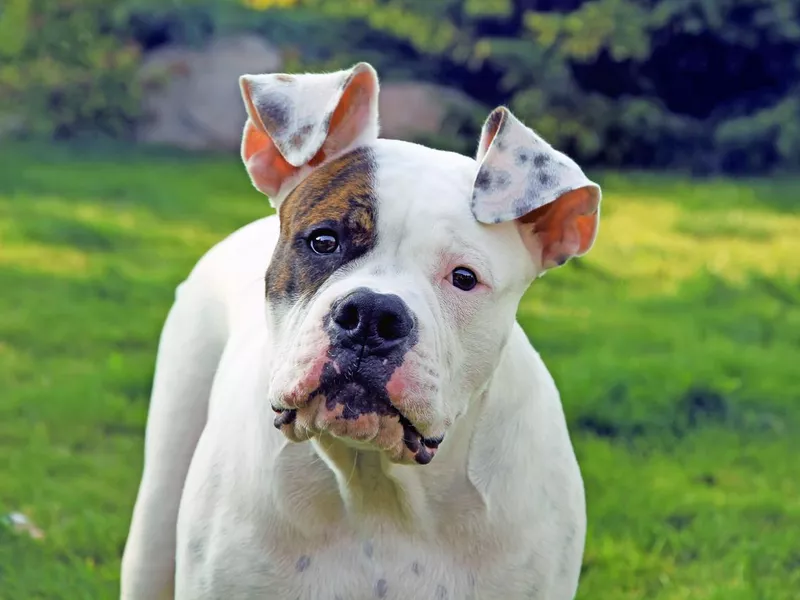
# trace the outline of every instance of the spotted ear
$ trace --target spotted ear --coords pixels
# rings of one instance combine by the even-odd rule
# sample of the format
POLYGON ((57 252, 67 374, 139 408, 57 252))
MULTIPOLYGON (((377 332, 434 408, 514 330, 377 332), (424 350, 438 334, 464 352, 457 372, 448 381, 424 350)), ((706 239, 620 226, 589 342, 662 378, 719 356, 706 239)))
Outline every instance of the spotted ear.
POLYGON ((285 197, 313 168, 350 149, 376 139, 378 135, 378 102, 379 84, 377 74, 372 66, 362 62, 349 69, 331 73, 290 75, 280 74, 244 75, 240 77, 240 86, 248 117, 244 130, 241 151, 243 161, 255 187, 267 196, 276 208, 285 197))
POLYGON ((478 221, 487 225, 516 220, 524 243, 541 271, 563 264, 572 257, 583 255, 591 249, 598 231, 601 190, 597 184, 589 180, 578 165, 566 155, 556 150, 532 130, 524 125, 506 107, 499 107, 490 114, 483 127, 476 157, 478 168, 473 187, 472 211, 478 221))

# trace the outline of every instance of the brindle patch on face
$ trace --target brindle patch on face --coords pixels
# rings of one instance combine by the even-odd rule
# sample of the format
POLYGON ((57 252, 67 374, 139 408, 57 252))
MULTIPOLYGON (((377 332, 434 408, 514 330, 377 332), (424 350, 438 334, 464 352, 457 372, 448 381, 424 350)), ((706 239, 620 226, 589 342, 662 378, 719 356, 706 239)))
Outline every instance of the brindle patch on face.
POLYGON ((336 270, 368 252, 376 244, 376 201, 373 183, 375 166, 371 151, 361 147, 318 168, 289 195, 280 207, 280 237, 265 277, 267 302, 294 302, 311 297, 336 270), (333 230, 339 238, 340 248, 335 254, 317 255, 309 247, 308 238, 313 231, 323 228, 333 230))

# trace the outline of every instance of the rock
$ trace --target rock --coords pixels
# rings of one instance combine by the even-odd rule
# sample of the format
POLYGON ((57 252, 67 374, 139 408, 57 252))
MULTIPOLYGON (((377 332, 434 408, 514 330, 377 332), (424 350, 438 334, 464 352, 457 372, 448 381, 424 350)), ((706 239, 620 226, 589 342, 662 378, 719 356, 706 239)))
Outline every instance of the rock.
POLYGON ((472 125, 471 121, 478 122, 488 114, 478 102, 459 90, 431 83, 429 82, 382 82, 380 93, 379 106, 381 125, 381 137, 414 141, 433 137, 454 135, 466 123, 472 125))
POLYGON ((173 46, 158 49, 146 56, 140 69, 139 76, 144 88, 143 109, 144 117, 137 130, 137 138, 140 142, 166 145, 192 150, 211 150, 234 151, 239 149, 246 116, 237 80, 241 74, 275 72, 282 68, 282 59, 279 51, 252 34, 217 39, 201 50, 173 46))
POLYGON ((0 114, 0 139, 12 137, 17 134, 20 133, 24 130, 24 120, 20 115, 10 114, 0 114))
POLYGON ((136 135, 139 142, 172 145, 187 149, 198 149, 204 146, 204 137, 201 132, 189 127, 185 120, 184 115, 189 94, 190 80, 193 67, 199 57, 199 53, 183 48, 169 47, 156 51, 145 57, 139 75, 144 91, 142 103, 143 116, 137 128, 136 135))

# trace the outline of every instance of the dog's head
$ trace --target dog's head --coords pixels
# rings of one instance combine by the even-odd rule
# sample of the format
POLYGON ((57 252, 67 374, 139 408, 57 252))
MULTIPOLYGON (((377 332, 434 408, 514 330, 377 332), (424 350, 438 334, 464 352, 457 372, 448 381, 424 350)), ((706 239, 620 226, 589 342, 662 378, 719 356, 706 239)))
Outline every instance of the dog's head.
POLYGON ((361 63, 346 71, 324 74, 242 76, 241 87, 249 117, 244 130, 242 156, 255 187, 269 196, 280 217, 280 237, 265 276, 267 316, 272 338, 271 377, 267 400, 276 412, 275 424, 288 438, 300 442, 325 431, 354 445, 382 449, 392 461, 428 463, 451 425, 488 382, 511 331, 520 298, 532 280, 546 270, 590 250, 598 228, 600 190, 572 160, 549 145, 502 107, 492 111, 484 126, 475 159, 404 142, 378 139, 378 77, 371 66, 361 63))

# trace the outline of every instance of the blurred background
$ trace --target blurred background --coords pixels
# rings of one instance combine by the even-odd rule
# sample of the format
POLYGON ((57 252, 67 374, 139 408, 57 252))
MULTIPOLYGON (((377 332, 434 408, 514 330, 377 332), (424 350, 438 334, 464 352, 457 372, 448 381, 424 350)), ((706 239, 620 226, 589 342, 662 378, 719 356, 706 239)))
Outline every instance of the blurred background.
POLYGON ((236 81, 241 73, 334 70, 367 60, 380 72, 382 135, 473 155, 480 126, 491 108, 502 103, 559 149, 576 158, 605 189, 600 234, 593 252, 534 283, 519 309, 519 320, 555 375, 587 486, 589 529, 579 600, 786 600, 800 598, 800 373, 800 0, 0 0, 0 463, 0 599, 116 597, 120 559, 141 469, 143 435, 159 331, 177 286, 204 251, 237 228, 271 211, 266 200, 251 187, 237 154, 245 115, 236 81))

